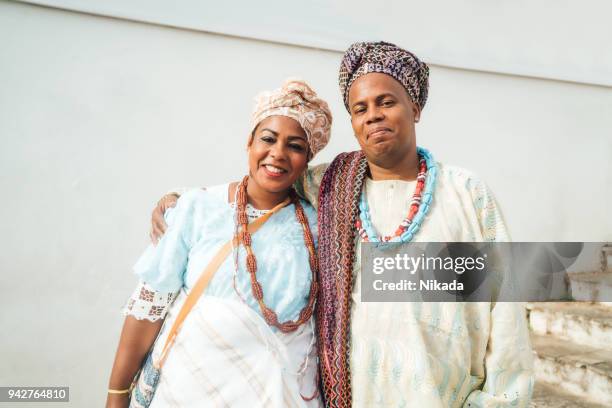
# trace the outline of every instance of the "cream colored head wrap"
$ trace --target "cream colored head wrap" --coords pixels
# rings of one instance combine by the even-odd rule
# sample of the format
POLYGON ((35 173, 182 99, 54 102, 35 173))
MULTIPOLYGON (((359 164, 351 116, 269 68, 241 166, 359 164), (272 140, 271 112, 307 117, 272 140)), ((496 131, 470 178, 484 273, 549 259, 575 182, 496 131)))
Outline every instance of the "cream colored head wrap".
POLYGON ((273 91, 263 92, 256 97, 256 102, 252 117, 252 130, 266 117, 277 115, 289 117, 297 121, 305 131, 310 149, 310 159, 326 146, 330 138, 332 116, 327 103, 319 97, 305 81, 294 79, 287 79, 282 87, 273 91))

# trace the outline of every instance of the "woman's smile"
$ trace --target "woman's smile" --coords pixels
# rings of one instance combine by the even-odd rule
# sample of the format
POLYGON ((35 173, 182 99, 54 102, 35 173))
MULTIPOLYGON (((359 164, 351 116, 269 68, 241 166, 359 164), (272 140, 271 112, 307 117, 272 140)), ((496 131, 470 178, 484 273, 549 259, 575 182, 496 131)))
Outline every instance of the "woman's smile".
POLYGON ((261 167, 266 175, 269 177, 276 178, 282 177, 284 175, 288 173, 289 172, 285 169, 281 167, 270 164, 262 164, 261 167))

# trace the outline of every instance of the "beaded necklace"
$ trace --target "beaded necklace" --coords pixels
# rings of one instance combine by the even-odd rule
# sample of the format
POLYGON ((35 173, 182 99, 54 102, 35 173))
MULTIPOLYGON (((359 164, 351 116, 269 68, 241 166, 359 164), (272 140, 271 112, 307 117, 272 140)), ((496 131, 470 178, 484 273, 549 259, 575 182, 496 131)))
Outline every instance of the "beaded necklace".
POLYGON ((419 159, 419 172, 417 176, 417 183, 413 197, 410 203, 410 208, 407 216, 400 224, 393 235, 381 237, 377 235, 371 222, 371 218, 365 193, 362 189, 359 205, 359 219, 354 223, 362 240, 366 242, 410 242, 415 235, 429 210, 434 191, 437 174, 437 166, 430 152, 424 148, 418 147, 417 152, 419 159))
POLYGON ((252 292, 258 303, 263 316, 267 323, 271 326, 277 327, 281 332, 286 333, 294 331, 302 324, 308 320, 312 315, 318 288, 317 278, 318 272, 318 262, 315 250, 314 242, 307 219, 298 197, 293 190, 290 190, 290 195, 291 201, 294 205, 296 218, 302 226, 305 245, 308 250, 309 256, 309 263, 312 275, 309 296, 307 304, 300 312, 297 320, 284 322, 279 322, 277 314, 265 304, 263 289, 256 276, 257 266, 256 259, 251 246, 252 242, 251 235, 247 230, 248 218, 246 213, 248 176, 245 177, 237 188, 236 204, 237 206, 237 221, 239 229, 238 235, 239 241, 245 247, 247 254, 246 259, 247 269, 250 275, 252 292))

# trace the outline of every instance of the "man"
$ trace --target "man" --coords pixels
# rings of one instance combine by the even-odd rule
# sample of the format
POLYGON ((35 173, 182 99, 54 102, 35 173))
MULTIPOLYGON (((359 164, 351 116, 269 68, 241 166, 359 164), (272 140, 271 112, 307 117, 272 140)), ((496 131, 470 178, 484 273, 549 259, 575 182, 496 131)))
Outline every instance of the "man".
MULTIPOLYGON (((362 241, 431 241, 452 242, 505 241, 509 239, 500 211, 487 187, 468 171, 434 162, 428 150, 417 148, 415 127, 427 99, 429 69, 415 55, 390 43, 354 43, 344 55, 340 69, 340 90, 361 151, 339 154, 331 164, 310 169, 297 189, 319 210, 319 236, 320 290, 317 319, 321 376, 326 407, 395 407, 412 406, 435 407, 528 407, 533 386, 532 357, 523 305, 518 303, 366 303, 360 299, 360 249, 362 241)), ((165 197, 154 211, 154 237, 163 227, 161 215, 174 198, 165 197)))

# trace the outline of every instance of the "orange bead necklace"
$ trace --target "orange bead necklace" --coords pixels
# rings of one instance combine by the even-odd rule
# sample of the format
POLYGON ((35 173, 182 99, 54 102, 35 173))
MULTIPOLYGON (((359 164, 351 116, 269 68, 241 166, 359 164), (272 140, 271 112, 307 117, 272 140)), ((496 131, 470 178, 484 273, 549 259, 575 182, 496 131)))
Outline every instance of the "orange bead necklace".
POLYGON ((309 253, 309 263, 312 275, 309 296, 307 304, 300 312, 296 321, 279 322, 277 314, 265 304, 263 289, 256 276, 257 268, 256 258, 251 247, 252 239, 247 227, 248 223, 248 217, 246 212, 247 202, 247 192, 248 176, 245 176, 237 188, 236 201, 237 213, 238 231, 239 242, 246 248, 246 261, 247 269, 250 275, 252 292, 259 305, 262 314, 268 325, 278 328, 281 332, 286 333, 294 331, 305 322, 309 320, 312 315, 318 290, 317 275, 318 277, 318 264, 313 237, 306 217, 303 208, 297 195, 293 189, 290 190, 290 195, 291 201, 294 205, 296 217, 302 227, 303 231, 304 241, 309 253))

